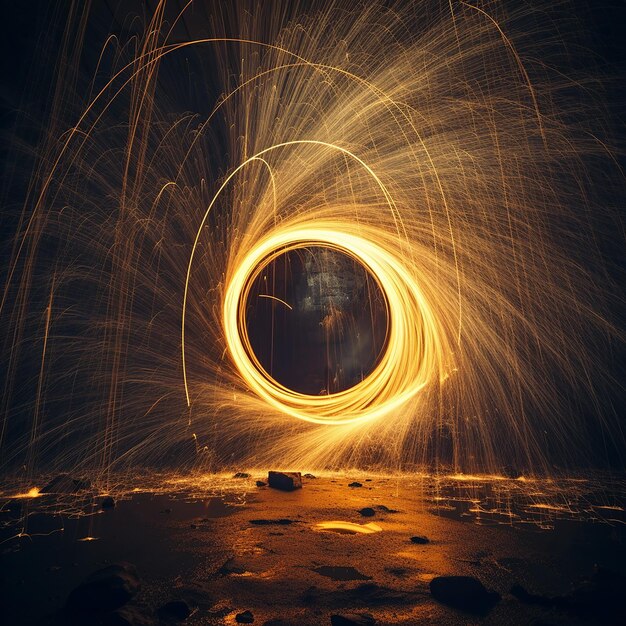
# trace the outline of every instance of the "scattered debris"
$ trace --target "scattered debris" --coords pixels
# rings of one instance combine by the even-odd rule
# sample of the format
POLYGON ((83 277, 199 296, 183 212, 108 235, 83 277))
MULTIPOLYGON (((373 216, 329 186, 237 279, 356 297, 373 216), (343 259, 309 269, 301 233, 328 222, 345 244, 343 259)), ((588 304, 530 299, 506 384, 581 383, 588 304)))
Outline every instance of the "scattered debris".
POLYGON ((486 614, 500 601, 501 597, 497 592, 488 591, 477 578, 466 576, 443 576, 433 578, 430 583, 430 593, 437 601, 457 609, 476 614, 486 614))
POLYGON ((93 573, 71 592, 66 603, 68 608, 73 609, 92 611, 112 611, 124 605, 137 594, 141 587, 140 581, 135 566, 124 562, 120 562, 104 568, 93 573))
POLYGON ((371 517, 375 515, 375 511, 373 508, 369 507, 365 507, 361 509, 360 508, 359 512, 362 516, 367 517, 371 517))
POLYGON ((413 536, 409 539, 413 544, 417 544, 421 545, 428 544, 430 541, 427 537, 423 536, 413 536))
POLYGON ((237 623, 246 624, 250 624, 254 622, 254 617, 251 611, 247 610, 243 612, 236 615, 235 620, 237 623))
POLYGON ((280 490, 287 491, 292 491, 302 488, 302 478, 300 472, 283 472, 269 471, 268 480, 269 487, 280 490))

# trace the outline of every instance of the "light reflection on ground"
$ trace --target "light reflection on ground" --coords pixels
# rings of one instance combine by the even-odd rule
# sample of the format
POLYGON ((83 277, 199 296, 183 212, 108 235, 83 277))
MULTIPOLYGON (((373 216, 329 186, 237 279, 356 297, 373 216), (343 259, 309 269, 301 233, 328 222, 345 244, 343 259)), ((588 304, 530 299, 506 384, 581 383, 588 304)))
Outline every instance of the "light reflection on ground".
MULTIPOLYGON (((456 616, 429 596, 428 583, 434 577, 454 574, 475 576, 504 597, 490 616, 490 624, 530 622, 547 617, 543 608, 521 603, 509 594, 513 584, 531 584, 531 591, 549 596, 564 596, 593 576, 595 564, 619 573, 623 570, 624 484, 601 477, 511 480, 502 477, 451 475, 435 477, 423 474, 386 476, 360 472, 319 474, 317 478, 305 477, 303 489, 287 493, 256 485, 265 473, 250 470, 247 476, 158 474, 111 476, 107 486, 92 486, 76 494, 41 494, 46 478, 37 481, 38 497, 11 497, 36 488, 16 481, 0 490, 0 551, 6 565, 0 579, 11 595, 10 617, 27 613, 33 618, 59 611, 70 591, 92 571, 117 560, 133 562, 142 575, 142 601, 153 610, 173 597, 183 597, 196 611, 189 621, 192 626, 232 623, 238 613, 250 609, 260 624, 279 615, 290 617, 292 625, 320 626, 334 610, 362 607, 384 624, 467 623, 465 615, 456 616), (102 510, 104 495, 114 496, 115 508, 102 510), (31 591, 50 590, 44 598, 31 591), (320 623, 312 608, 325 617, 320 623)), ((573 625, 571 613, 549 615, 550 623, 573 625)))

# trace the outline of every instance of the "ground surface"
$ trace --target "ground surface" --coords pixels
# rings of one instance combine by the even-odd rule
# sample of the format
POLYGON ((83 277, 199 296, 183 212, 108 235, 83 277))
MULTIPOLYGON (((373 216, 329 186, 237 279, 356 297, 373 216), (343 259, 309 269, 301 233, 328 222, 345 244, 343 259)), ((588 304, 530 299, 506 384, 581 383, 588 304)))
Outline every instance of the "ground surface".
POLYGON ((116 507, 101 511, 102 493, 87 492, 79 496, 10 497, 10 488, 3 493, 0 585, 3 591, 2 624, 58 624, 70 619, 60 612, 71 590, 95 570, 121 560, 136 565, 143 588, 131 602, 141 615, 135 623, 159 623, 154 611, 171 599, 183 598, 193 611, 184 624, 235 624, 236 615, 247 610, 253 613, 254 622, 318 626, 330 624, 330 615, 349 612, 370 613, 378 624, 540 624, 619 623, 602 605, 607 598, 594 595, 581 612, 570 601, 602 568, 617 576, 626 574, 625 515, 619 495, 580 480, 561 483, 458 477, 439 482, 428 478, 329 475, 304 480, 303 489, 287 493, 255 485, 259 475, 236 479, 214 477, 205 483, 165 478, 159 488, 115 489, 116 507), (503 597, 488 614, 474 615, 442 605, 431 596, 428 585, 434 576, 471 575, 503 597), (337 520, 362 524, 373 522, 383 530, 370 534, 344 534, 319 530, 317 523, 337 520), (514 584, 545 599, 537 604, 521 601, 509 592, 514 584), (429 543, 418 545, 409 540, 413 535, 427 536, 429 543), (366 518, 359 511, 366 506, 374 509, 374 515, 366 518), (362 486, 347 486, 357 480, 362 486))

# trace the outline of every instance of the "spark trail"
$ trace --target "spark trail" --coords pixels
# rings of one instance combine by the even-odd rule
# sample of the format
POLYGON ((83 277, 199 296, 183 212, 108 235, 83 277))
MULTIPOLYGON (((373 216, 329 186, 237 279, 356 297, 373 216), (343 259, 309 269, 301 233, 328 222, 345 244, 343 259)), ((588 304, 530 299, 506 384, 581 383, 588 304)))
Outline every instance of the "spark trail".
MULTIPOLYGON (((163 0, 138 31, 129 32, 125 14, 116 13, 119 30, 102 34, 103 48, 90 56, 84 40, 92 22, 88 7, 68 17, 55 101, 12 242, 1 311, 6 369, 2 439, 3 461, 64 465, 83 464, 107 469, 162 462, 220 469, 232 461, 260 467, 268 463, 328 468, 377 465, 387 469, 442 463, 466 471, 491 471, 509 463, 539 470, 582 454, 590 430, 621 438, 611 412, 615 373, 608 354, 623 341, 611 294, 616 290, 599 246, 600 224, 620 218, 598 199, 597 185, 623 190, 623 177, 593 122, 600 109, 589 93, 592 78, 569 77, 549 63, 567 43, 557 25, 568 4, 531 9, 512 3, 421 2, 371 3, 319 2, 306 9, 282 1, 264 7, 242 1, 227 7, 190 2, 179 11, 163 0), (304 394, 285 387, 264 369, 248 335, 246 313, 255 279, 281 254, 310 248, 335 250, 365 269, 384 298, 386 333, 380 359, 359 383, 335 393, 304 394)), ((292 313, 298 307, 269 286, 259 296, 292 313)))

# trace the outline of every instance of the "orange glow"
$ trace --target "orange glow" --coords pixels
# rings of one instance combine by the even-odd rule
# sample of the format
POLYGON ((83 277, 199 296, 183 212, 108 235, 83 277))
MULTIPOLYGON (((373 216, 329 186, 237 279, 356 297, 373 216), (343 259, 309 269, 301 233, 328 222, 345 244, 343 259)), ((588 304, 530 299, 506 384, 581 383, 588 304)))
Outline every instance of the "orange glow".
POLYGON ((32 487, 28 492, 17 494, 12 496, 13 499, 17 499, 36 498, 42 495, 38 487, 32 487))
POLYGON ((317 530, 336 532, 344 534, 373 534, 382 531, 382 528, 378 525, 372 522, 366 524, 362 524, 340 521, 329 521, 316 524, 317 530))

